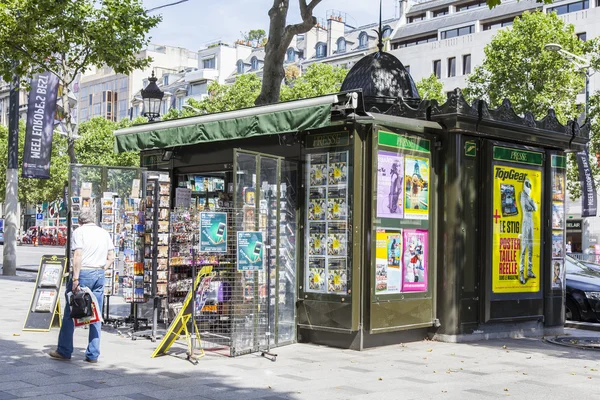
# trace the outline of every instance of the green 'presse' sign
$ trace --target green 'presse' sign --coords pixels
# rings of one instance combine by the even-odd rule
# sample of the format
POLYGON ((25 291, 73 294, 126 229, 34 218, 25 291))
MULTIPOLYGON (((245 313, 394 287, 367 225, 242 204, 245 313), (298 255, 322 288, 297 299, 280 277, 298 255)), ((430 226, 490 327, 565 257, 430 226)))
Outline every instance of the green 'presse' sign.
POLYGON ((494 160, 505 161, 539 166, 543 166, 543 153, 535 152, 528 151, 509 148, 498 146, 494 146, 493 151, 493 156, 494 160))
POLYGON ((551 162, 551 166, 554 168, 558 168, 565 169, 566 167, 566 158, 565 156, 557 155, 552 155, 551 162))
POLYGON ((384 131, 379 131, 378 136, 378 143, 379 145, 397 148, 412 151, 417 151, 426 153, 430 153, 430 141, 419 137, 412 137, 406 136, 384 131))

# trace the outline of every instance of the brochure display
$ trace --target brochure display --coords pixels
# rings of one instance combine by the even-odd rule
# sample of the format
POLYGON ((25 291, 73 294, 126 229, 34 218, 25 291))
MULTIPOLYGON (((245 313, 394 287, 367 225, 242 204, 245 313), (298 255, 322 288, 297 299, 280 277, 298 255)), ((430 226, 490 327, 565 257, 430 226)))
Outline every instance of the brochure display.
POLYGON ((348 293, 349 276, 348 255, 349 236, 348 213, 348 151, 307 155, 307 180, 308 184, 306 198, 307 209, 306 218, 307 233, 306 238, 306 292, 344 295, 348 293))
POLYGON ((65 256, 47 255, 43 255, 40 262, 39 271, 31 301, 27 314, 23 329, 25 331, 40 331, 45 332, 49 331, 53 324, 60 324, 61 320, 61 316, 60 303, 58 299, 63 276, 65 272, 67 260, 65 256))

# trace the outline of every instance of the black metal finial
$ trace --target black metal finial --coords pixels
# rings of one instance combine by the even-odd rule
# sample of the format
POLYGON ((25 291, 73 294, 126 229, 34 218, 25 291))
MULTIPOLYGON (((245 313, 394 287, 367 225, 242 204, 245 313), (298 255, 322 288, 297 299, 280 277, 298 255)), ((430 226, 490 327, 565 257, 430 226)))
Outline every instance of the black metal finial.
POLYGON ((379 24, 379 28, 376 32, 378 36, 378 42, 377 46, 379 50, 380 54, 383 50, 384 45, 383 42, 383 37, 382 18, 382 0, 380 0, 380 7, 379 24))

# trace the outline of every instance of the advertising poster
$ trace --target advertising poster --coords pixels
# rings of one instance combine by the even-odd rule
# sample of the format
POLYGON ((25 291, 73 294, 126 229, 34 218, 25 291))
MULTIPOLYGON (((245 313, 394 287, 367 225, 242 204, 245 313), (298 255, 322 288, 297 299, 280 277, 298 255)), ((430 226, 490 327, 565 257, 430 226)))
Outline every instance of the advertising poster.
POLYGON ((552 289, 563 289, 564 278, 565 276, 564 263, 562 259, 558 260, 552 260, 552 289))
POLYGON ((493 228, 492 263, 492 292, 497 293, 537 292, 540 288, 540 282, 541 210, 542 173, 540 171, 510 166, 495 165, 493 172, 493 207, 492 224, 493 228))
POLYGON ((325 203, 325 199, 321 198, 311 198, 309 201, 309 210, 308 220, 325 220, 325 214, 327 207, 325 203))
POLYGON ((552 234, 552 258, 562 258, 563 256, 563 247, 564 243, 563 236, 563 232, 561 231, 553 231, 552 234))
POLYGON ((557 202, 553 202, 552 207, 552 228, 555 229, 562 229, 564 225, 564 207, 563 203, 557 202))
POLYGON ((408 219, 427 219, 429 211, 429 160, 425 158, 407 156, 405 160, 404 179, 405 196, 404 207, 404 217, 408 219))
POLYGON ((565 195, 565 175, 563 170, 557 170, 553 172, 552 189, 552 200, 555 201, 560 201, 560 202, 564 201, 565 195))
POLYGON ((33 311, 36 312, 51 312, 55 304, 56 296, 57 292, 56 289, 43 289, 38 291, 38 295, 33 311))
POLYGON ((417 230, 405 229, 403 232, 403 259, 404 263, 402 292, 423 292, 427 291, 428 283, 428 263, 427 258, 428 232, 424 230, 417 230))
POLYGON ((200 212, 200 252, 213 253, 227 253, 227 213, 215 212, 200 212))
POLYGON ((248 231, 239 231, 237 234, 237 267, 238 271, 249 271, 262 270, 264 265, 264 255, 263 234, 262 232, 248 231))
POLYGON ((309 261, 309 290, 311 291, 326 292, 325 263, 325 258, 317 259, 311 258, 309 261))
POLYGON ((60 280, 62 277, 62 264, 43 264, 42 274, 39 284, 42 286, 50 286, 55 287, 59 286, 60 280))
MULTIPOLYGON (((321 164, 315 164, 311 163, 309 172, 310 174, 309 178, 311 187, 316 186, 321 186, 326 185, 327 181, 327 165, 326 160, 322 160, 325 162, 321 164)), ((314 160, 317 162, 319 160, 314 160)))
POLYGON ((200 313, 204 307, 209 293, 211 281, 212 281, 212 276, 205 276, 200 283, 197 288, 197 292, 195 298, 195 309, 196 313, 200 313))
POLYGON ((329 189, 328 192, 327 220, 345 220, 347 214, 346 189, 329 189))
POLYGON ((328 293, 343 294, 347 293, 347 284, 348 280, 347 276, 346 259, 345 258, 341 259, 328 259, 328 293))
POLYGON ((391 218, 402 219, 404 216, 404 197, 403 186, 404 178, 404 160, 403 156, 392 152, 384 151, 378 151, 377 162, 377 218, 391 218))
POLYGON ((315 232, 311 232, 309 236, 309 246, 308 251, 309 255, 325 255, 326 251, 327 237, 325 233, 315 232))
POLYGON ((380 294, 401 293, 402 289, 402 231, 394 232, 377 231, 376 236, 376 294, 380 294))
POLYGON ((347 250, 346 235, 345 231, 340 226, 339 228, 330 223, 330 226, 327 239, 327 255, 332 256, 347 256, 347 250))

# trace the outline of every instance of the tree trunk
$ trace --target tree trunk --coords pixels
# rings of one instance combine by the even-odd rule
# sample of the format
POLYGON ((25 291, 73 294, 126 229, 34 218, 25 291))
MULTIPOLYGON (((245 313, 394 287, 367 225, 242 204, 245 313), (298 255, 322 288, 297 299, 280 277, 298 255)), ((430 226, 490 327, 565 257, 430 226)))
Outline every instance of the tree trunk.
POLYGON ((63 54, 63 69, 61 72, 62 76, 59 78, 62 83, 62 95, 63 107, 64 119, 65 127, 67 131, 68 153, 71 165, 76 163, 76 157, 74 147, 74 131, 71 116, 71 111, 69 103, 69 84, 66 82, 70 82, 68 68, 66 64, 65 56, 63 54))
POLYGON ((281 85, 285 77, 285 71, 283 65, 286 52, 294 36, 303 33, 310 31, 316 24, 316 20, 312 15, 314 7, 322 1, 320 0, 313 0, 307 5, 305 0, 299 0, 302 22, 294 25, 286 25, 287 15, 289 7, 289 0, 274 0, 272 8, 268 12, 270 19, 269 37, 265 49, 265 54, 263 72, 263 79, 261 89, 261 93, 255 101, 255 105, 265 105, 279 102, 281 85))

